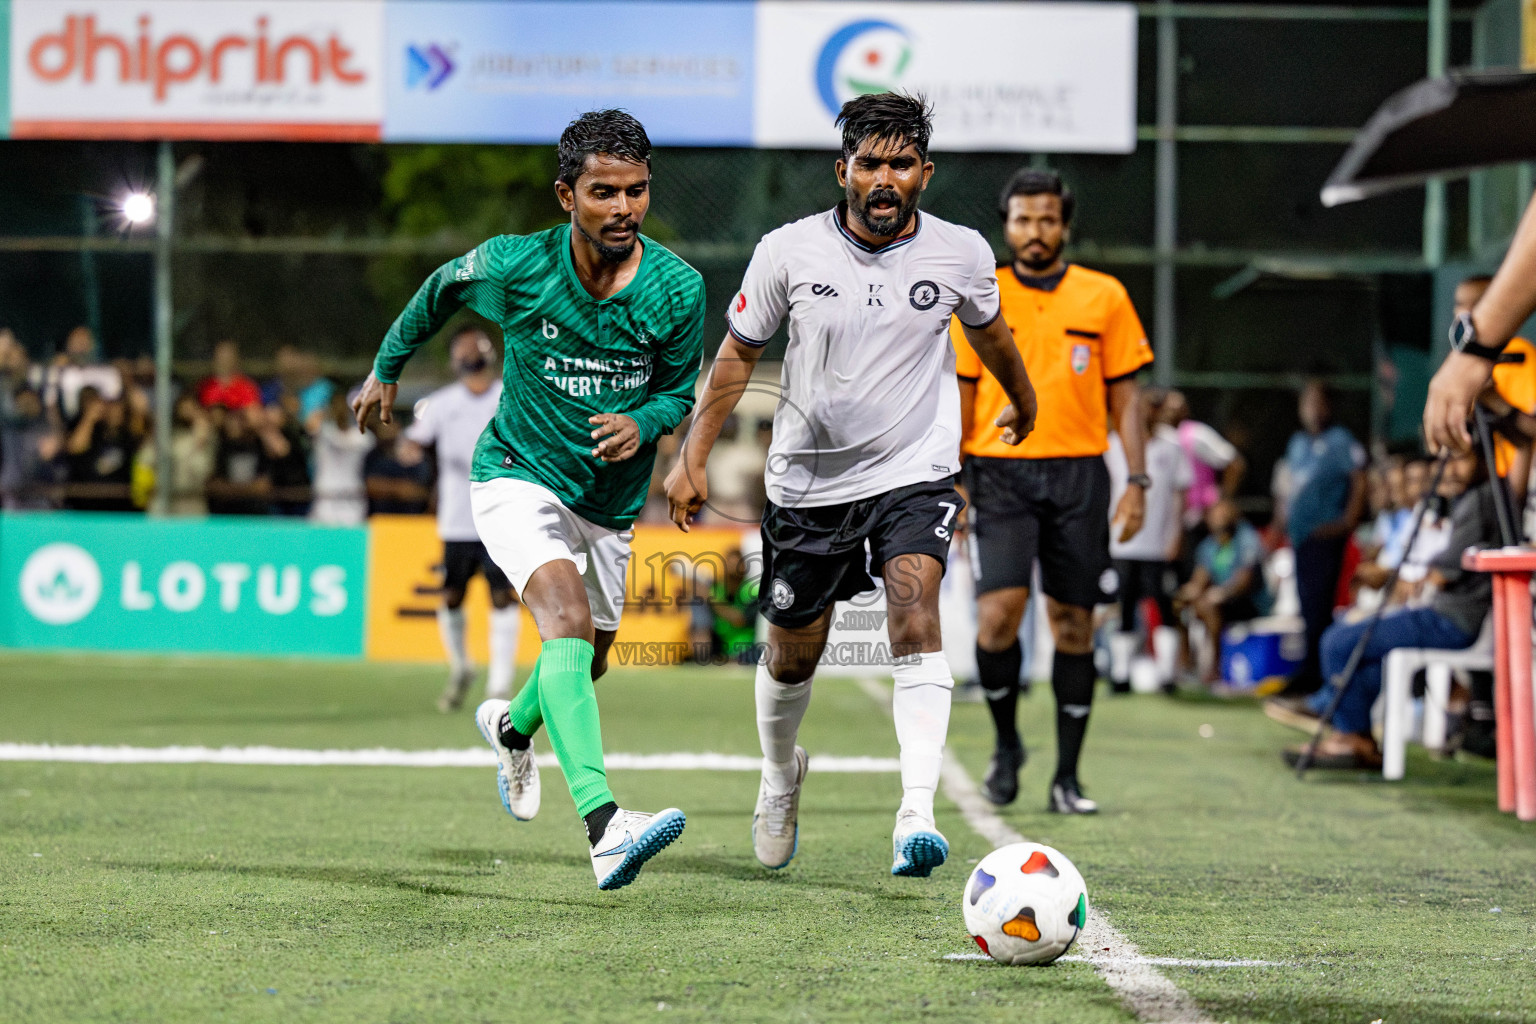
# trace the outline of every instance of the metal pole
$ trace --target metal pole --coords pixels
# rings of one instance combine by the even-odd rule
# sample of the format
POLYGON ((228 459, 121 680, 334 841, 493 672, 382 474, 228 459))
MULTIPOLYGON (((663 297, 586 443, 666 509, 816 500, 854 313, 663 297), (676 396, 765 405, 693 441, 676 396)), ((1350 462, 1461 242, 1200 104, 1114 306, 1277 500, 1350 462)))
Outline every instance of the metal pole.
MULTIPOLYGON (((1445 182, 1437 177, 1426 184, 1425 203, 1423 217, 1423 260, 1431 269, 1440 267, 1444 263, 1446 204, 1445 182)), ((1450 15, 1449 0, 1428 0, 1428 52, 1427 69, 1429 77, 1440 77, 1445 74, 1448 56, 1448 36, 1450 15)))
POLYGON ((1154 282, 1153 338, 1156 356, 1154 378, 1163 387, 1172 386, 1177 368, 1175 305, 1176 289, 1174 260, 1177 243, 1177 153, 1175 135, 1177 124, 1176 90, 1178 65, 1177 28, 1170 0, 1160 0, 1158 5, 1157 128, 1155 193, 1154 282))
POLYGON ((154 431, 156 488, 151 510, 156 515, 168 515, 171 499, 171 446, 173 401, 171 372, 173 353, 172 243, 175 190, 175 166, 172 145, 169 141, 160 141, 157 165, 155 269, 154 292, 155 370, 154 431))

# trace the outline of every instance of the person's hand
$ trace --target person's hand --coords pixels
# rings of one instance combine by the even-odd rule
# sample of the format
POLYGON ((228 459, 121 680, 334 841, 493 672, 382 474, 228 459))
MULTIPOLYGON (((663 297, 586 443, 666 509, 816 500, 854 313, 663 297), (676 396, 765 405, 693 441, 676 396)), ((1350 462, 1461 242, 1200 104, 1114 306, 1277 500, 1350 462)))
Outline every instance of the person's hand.
POLYGON ((1134 484, 1127 486, 1117 505, 1112 522, 1120 527, 1119 543, 1126 543, 1138 534, 1143 525, 1145 512, 1145 497, 1143 488, 1134 484))
POLYGON ((354 399, 351 405, 360 433, 366 433, 368 421, 376 410, 382 423, 393 423, 393 406, 397 395, 398 384, 380 382, 371 371, 358 394, 354 399))
POLYGON ((1477 396, 1491 377, 1493 364, 1486 359, 1453 351, 1436 372, 1431 380, 1423 416, 1423 427, 1428 446, 1432 454, 1448 448, 1458 454, 1471 450, 1472 440, 1466 424, 1477 396))
POLYGON ((1007 406, 994 422, 996 426, 1003 428, 1002 441, 1011 446, 1020 444, 1034 429, 1038 406, 1032 387, 1027 394, 1021 397, 1021 401, 1007 406))
POLYGON ((598 442, 591 452, 594 457, 609 463, 620 462, 633 456, 640 447, 638 425, 628 415, 613 413, 604 413, 591 416, 588 422, 596 426, 590 436, 598 442))
POLYGON ((686 458, 680 458, 664 480, 664 488, 668 501, 670 518, 684 533, 689 532, 689 522, 702 508, 708 494, 707 476, 702 467, 692 467, 686 458))

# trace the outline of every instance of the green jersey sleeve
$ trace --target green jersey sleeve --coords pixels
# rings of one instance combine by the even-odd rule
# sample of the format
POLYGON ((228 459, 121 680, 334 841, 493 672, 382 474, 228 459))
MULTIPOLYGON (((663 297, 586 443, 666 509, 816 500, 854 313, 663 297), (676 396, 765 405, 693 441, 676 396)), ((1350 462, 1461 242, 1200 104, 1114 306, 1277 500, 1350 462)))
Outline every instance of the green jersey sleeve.
POLYGON ((388 331, 374 363, 374 376, 383 383, 396 383, 405 364, 414 351, 439 331, 462 308, 467 306, 485 318, 499 324, 503 321, 505 313, 504 273, 517 236, 498 236, 483 243, 462 256, 443 264, 424 282, 388 331))
POLYGON ((695 387, 702 360, 704 317, 704 291, 701 279, 695 277, 696 285, 685 299, 682 314, 670 336, 658 348, 657 363, 650 382, 650 395, 645 403, 628 414, 637 424, 641 444, 649 444, 675 429, 692 408, 695 400, 695 387))

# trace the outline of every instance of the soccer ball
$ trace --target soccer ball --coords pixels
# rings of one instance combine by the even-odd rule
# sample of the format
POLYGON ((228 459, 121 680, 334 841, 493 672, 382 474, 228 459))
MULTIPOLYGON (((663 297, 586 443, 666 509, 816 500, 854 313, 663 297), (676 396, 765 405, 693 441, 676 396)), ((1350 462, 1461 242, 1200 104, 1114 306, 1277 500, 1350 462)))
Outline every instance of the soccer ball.
POLYGON ((966 928, 981 950, 998 962, 1012 965, 1049 964, 1067 952, 1086 923, 1088 904, 1084 880, 1071 861, 1054 848, 1034 843, 1019 843, 995 849, 977 864, 962 895, 962 907, 966 928))

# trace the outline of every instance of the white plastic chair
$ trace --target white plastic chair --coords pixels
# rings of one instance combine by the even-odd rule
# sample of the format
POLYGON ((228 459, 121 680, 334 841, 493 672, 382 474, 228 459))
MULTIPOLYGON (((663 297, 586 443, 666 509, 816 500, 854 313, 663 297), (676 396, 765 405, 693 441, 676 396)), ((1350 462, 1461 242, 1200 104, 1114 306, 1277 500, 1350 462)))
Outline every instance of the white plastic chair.
POLYGON ((1485 619, 1481 632, 1471 647, 1461 650, 1402 648, 1391 650, 1384 661, 1382 698, 1383 724, 1383 779, 1391 781, 1403 779, 1405 772, 1405 749, 1412 718, 1411 688, 1413 676, 1421 667, 1427 672, 1421 741, 1426 748, 1436 751, 1444 747, 1446 736, 1446 711, 1454 669, 1492 671, 1494 661, 1492 617, 1485 619))

